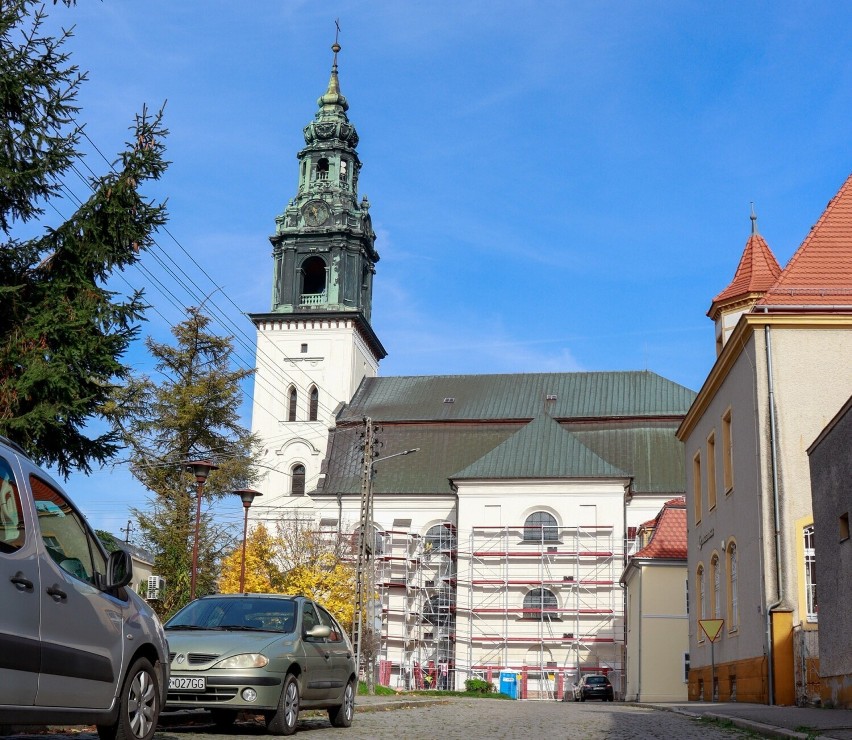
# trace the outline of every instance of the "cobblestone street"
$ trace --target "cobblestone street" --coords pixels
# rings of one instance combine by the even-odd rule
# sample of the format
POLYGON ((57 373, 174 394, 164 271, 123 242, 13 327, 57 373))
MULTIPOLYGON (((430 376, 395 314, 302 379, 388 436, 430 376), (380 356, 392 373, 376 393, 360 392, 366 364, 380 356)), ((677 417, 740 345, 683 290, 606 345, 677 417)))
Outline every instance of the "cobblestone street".
MULTIPOLYGON (((296 736, 345 740, 426 738, 437 740, 484 738, 491 740, 527 739, 637 740, 651 738, 670 740, 715 740, 745 737, 744 733, 669 712, 614 703, 577 703, 455 699, 447 703, 420 707, 356 712, 352 727, 346 730, 332 728, 325 718, 302 718, 296 736)), ((212 737, 203 728, 191 729, 174 728, 157 733, 155 740, 207 740, 212 737)), ((265 734, 261 726, 242 725, 234 729, 235 734, 265 734)))

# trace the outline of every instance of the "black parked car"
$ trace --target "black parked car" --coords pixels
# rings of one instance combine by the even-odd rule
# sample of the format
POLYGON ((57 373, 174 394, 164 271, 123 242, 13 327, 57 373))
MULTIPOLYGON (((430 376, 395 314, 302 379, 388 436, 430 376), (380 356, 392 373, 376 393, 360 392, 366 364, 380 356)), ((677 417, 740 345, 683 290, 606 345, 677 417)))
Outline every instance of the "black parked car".
POLYGON ((589 674, 581 677, 580 682, 573 684, 573 697, 574 701, 584 701, 594 699, 599 699, 603 701, 613 701, 614 697, 613 688, 607 676, 600 674, 589 674))

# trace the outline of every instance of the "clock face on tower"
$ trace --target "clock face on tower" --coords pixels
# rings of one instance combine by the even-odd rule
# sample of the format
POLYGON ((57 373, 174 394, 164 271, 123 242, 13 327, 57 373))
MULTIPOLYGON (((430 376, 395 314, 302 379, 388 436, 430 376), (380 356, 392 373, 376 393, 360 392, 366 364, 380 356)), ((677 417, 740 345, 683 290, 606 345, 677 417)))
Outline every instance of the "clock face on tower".
POLYGON ((328 220, 330 213, 328 206, 322 201, 316 200, 308 202, 303 211, 304 219, 306 224, 310 226, 319 226, 323 224, 328 220))

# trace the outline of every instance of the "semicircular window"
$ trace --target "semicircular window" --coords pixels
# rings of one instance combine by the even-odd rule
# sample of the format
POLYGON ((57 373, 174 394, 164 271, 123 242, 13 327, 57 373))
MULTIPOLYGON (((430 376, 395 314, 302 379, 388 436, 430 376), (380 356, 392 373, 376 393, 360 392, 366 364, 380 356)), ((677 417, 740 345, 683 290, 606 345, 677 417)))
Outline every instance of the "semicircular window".
POLYGON ((432 552, 442 552, 457 550, 457 540, 455 531, 450 527, 441 524, 437 524, 429 528, 424 538, 424 543, 427 551, 432 552))
POLYGON ((523 605, 523 618, 545 621, 550 621, 558 619, 558 602, 556 597, 550 590, 542 588, 532 590, 525 595, 523 605))
POLYGON ((525 521, 523 537, 524 541, 533 541, 538 542, 557 541, 559 538, 557 521, 553 515, 545 511, 537 511, 529 515, 525 521))

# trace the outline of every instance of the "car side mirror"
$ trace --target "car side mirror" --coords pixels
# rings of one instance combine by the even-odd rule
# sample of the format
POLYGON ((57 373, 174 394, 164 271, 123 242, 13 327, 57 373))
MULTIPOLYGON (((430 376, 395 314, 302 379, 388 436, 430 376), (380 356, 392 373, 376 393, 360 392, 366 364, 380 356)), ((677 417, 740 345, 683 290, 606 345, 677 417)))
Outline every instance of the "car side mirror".
POLYGON ((305 632, 305 636, 313 638, 322 639, 328 638, 331 633, 330 627, 325 625, 316 625, 305 632))
POLYGON ((133 572, 132 567, 132 559, 129 553, 124 550, 119 549, 111 552, 107 560, 104 586, 106 590, 118 589, 129 584, 132 579, 133 572))

